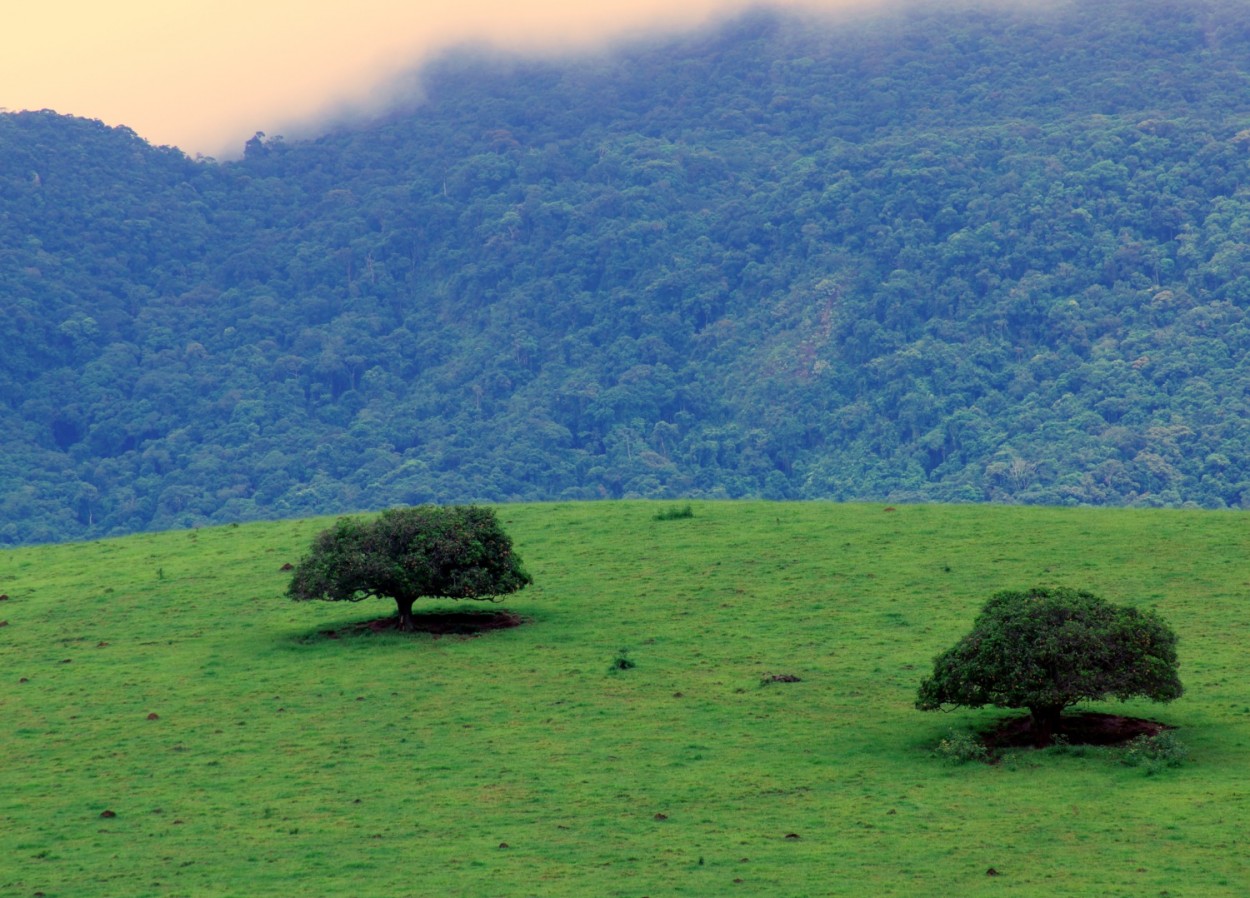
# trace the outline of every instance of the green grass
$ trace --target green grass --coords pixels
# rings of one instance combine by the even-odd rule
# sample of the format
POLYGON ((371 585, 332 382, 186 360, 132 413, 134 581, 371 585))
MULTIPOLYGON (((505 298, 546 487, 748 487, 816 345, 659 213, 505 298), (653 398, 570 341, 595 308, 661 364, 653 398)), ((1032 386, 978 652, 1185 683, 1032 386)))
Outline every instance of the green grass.
POLYGON ((506 602, 527 625, 472 638, 380 634, 328 640, 319 631, 392 613, 394 604, 295 604, 282 597, 294 562, 327 519, 179 532, 0 552, 0 714, 0 894, 20 896, 397 896, 1240 895, 1249 879, 1250 792, 1245 784, 1250 727, 1250 552, 1242 514, 1188 511, 742 503, 693 503, 693 518, 655 520, 663 505, 628 503, 503 506, 499 510, 536 583, 506 602), (1017 753, 996 766, 943 763, 931 751, 949 732, 987 724, 1003 712, 916 713, 911 702, 932 658, 964 633, 989 593, 1040 584, 1086 587, 1115 602, 1156 606, 1179 634, 1185 697, 1170 705, 1100 705, 1173 723, 1193 760, 1153 774, 1121 764, 1113 751, 1017 753), (633 669, 613 665, 625 646, 633 669), (761 682, 788 673, 801 682, 761 682))

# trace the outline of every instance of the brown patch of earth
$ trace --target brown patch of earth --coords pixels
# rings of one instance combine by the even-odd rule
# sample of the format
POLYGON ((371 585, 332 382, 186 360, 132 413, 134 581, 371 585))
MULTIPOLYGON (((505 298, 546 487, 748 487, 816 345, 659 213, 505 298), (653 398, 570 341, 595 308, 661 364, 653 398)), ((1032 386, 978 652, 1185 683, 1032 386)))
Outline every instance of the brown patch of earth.
POLYGON ((766 674, 762 681, 766 683, 793 683, 802 682, 801 678, 792 674, 766 674))
MULTIPOLYGON (((413 615, 415 628, 413 632, 437 636, 452 635, 471 637, 495 630, 517 627, 524 623, 524 618, 512 612, 502 611, 452 611, 419 613, 413 615)), ((351 624, 337 629, 321 631, 319 635, 329 638, 393 631, 397 631, 399 622, 397 617, 393 616, 351 624)))
MULTIPOLYGON (((1140 736, 1152 737, 1173 727, 1156 721, 1095 712, 1082 712, 1062 716, 1056 735, 1071 745, 1087 745, 1104 746, 1125 744, 1140 736)), ((1034 737, 1030 727, 1031 718, 1027 715, 1005 719, 991 730, 981 734, 982 741, 991 752, 999 749, 1034 747, 1034 737)))

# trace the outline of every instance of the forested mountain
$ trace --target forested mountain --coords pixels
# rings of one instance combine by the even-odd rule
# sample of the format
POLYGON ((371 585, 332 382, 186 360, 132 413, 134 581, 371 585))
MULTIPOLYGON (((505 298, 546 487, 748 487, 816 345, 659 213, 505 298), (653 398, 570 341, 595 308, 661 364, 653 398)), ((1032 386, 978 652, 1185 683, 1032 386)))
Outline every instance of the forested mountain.
POLYGON ((1250 5, 1240 0, 1083 0, 1036 10, 969 6, 908 8, 837 23, 760 10, 700 34, 558 61, 453 52, 420 72, 421 100, 378 120, 298 142, 257 136, 237 163, 195 160, 98 123, 46 113, 0 114, 0 543, 84 538, 143 529, 440 501, 697 496, 1228 506, 1250 505, 1250 5))

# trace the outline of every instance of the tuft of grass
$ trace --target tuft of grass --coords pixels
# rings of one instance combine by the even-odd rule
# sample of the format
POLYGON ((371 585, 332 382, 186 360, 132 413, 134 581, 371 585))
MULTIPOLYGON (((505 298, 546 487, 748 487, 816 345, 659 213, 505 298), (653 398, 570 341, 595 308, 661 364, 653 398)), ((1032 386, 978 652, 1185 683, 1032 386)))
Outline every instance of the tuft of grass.
POLYGON ((694 512, 691 504, 687 504, 681 507, 671 506, 656 512, 653 516, 653 520, 660 521, 666 521, 682 519, 686 519, 694 517, 694 512))
POLYGON ((1050 748, 1051 754, 1081 758, 1089 754, 1090 746, 1083 744, 1073 744, 1064 734, 1056 734, 1053 739, 1053 743, 1050 748))
POLYGON ((888 515, 878 507, 824 503, 693 502, 699 527, 654 527, 660 503, 508 505, 504 519, 536 584, 505 601, 526 623, 474 637, 387 632, 328 638, 394 612, 393 601, 296 604, 282 597, 291 576, 280 564, 299 556, 332 518, 214 528, 0 552, 4 627, 0 629, 0 858, 0 893, 51 896, 307 894, 333 898, 409 895, 575 896, 708 895, 1083 895, 1234 894, 1250 873, 1239 844, 1250 825, 1242 756, 1250 738, 1247 704, 1250 559, 1242 514, 1182 510, 900 505, 888 515), (916 712, 911 704, 929 661, 963 635, 989 593, 1043 582, 1088 588, 1115 602, 1157 607, 1178 633, 1187 696, 1166 707, 1143 702, 1092 708, 1184 725, 1184 740, 1201 760, 1177 776, 1143 777, 1141 769, 1036 751, 996 764, 937 765, 930 754, 949 729, 983 731, 1004 711, 916 712), (606 676, 604 660, 623 644, 646 660, 626 675, 606 676), (751 688, 767 670, 801 673, 802 685, 751 688))

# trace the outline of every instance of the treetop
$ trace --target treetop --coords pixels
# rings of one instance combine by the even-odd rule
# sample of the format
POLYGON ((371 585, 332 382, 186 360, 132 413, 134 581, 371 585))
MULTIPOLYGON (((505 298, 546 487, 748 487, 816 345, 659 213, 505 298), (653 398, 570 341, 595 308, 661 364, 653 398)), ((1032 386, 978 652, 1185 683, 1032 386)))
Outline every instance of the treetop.
POLYGON ((1176 635, 1155 611, 1111 604, 1088 591, 1068 588, 1037 587, 1024 591, 1002 591, 990 597, 975 620, 971 631, 950 649, 935 658, 933 675, 921 683, 916 704, 920 710, 935 710, 946 704, 977 708, 987 705, 1057 712, 1077 702, 1144 697, 1164 703, 1179 697, 1184 690, 1177 674, 1176 635))

